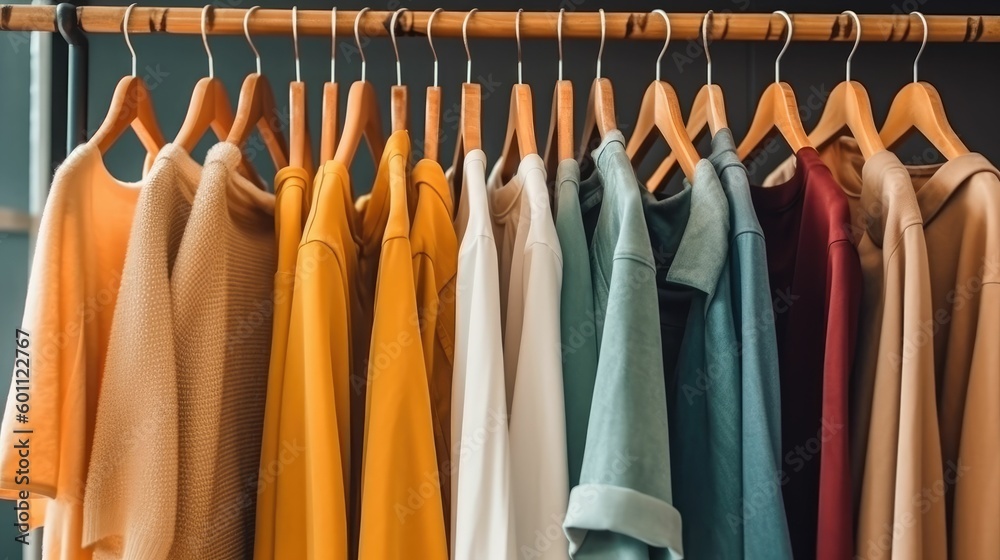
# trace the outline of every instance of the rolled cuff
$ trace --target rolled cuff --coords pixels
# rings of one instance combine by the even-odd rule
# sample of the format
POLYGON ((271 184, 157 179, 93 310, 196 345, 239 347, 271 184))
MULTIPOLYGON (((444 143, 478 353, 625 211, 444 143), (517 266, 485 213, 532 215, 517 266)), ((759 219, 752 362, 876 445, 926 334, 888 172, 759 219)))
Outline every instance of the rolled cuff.
POLYGON ((571 557, 579 551, 589 531, 608 531, 623 534, 652 546, 667 549, 671 560, 683 559, 681 515, 672 505, 664 501, 629 488, 600 484, 581 484, 571 490, 567 514, 563 526, 570 545, 569 549, 571 557))

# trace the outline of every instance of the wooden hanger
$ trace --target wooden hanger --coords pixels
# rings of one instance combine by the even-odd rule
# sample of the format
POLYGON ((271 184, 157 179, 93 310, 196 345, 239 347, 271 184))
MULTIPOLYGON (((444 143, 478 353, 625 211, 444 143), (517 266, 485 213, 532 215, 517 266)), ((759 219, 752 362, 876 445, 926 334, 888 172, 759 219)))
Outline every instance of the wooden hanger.
POLYGON ((471 54, 469 47, 467 32, 467 26, 470 18, 479 9, 473 8, 466 16, 463 23, 463 40, 467 56, 467 80, 462 85, 459 133, 455 147, 455 151, 452 168, 455 199, 457 203, 461 191, 463 176, 463 159, 470 151, 482 149, 481 121, 481 85, 471 81, 471 54))
POLYGON ((131 11, 137 5, 133 3, 126 8, 122 24, 124 37, 132 58, 132 74, 121 79, 116 87, 106 116, 101 125, 91 138, 90 142, 96 144, 100 153, 104 155, 127 128, 132 128, 149 154, 156 154, 167 142, 158 124, 152 102, 151 94, 143 79, 137 76, 136 68, 137 64, 135 52, 128 34, 128 21, 131 11))
POLYGON ((223 82, 214 76, 214 60, 208 43, 206 28, 207 13, 211 6, 206 4, 202 12, 201 33, 209 64, 209 75, 197 82, 193 91, 187 114, 173 143, 180 146, 187 152, 191 152, 207 131, 211 129, 218 139, 222 140, 228 135, 233 123, 233 112, 223 82))
POLYGON ((336 149, 339 121, 339 90, 335 75, 336 41, 336 19, 337 7, 331 9, 331 48, 330 81, 324 84, 322 102, 320 160, 321 165, 333 158, 336 149))
POLYGON ((847 60, 846 79, 833 88, 829 96, 818 123, 809 135, 809 141, 812 146, 819 148, 838 138, 845 130, 849 131, 857 141, 863 157, 867 159, 876 153, 885 149, 875 124, 868 95, 864 87, 859 83, 850 79, 851 61, 860 41, 861 35, 860 20, 855 12, 848 10, 841 15, 850 15, 854 20, 857 38, 847 60))
POLYGON ((554 179, 559 162, 574 156, 573 136, 573 91, 571 81, 563 79, 562 30, 562 20, 565 9, 560 9, 557 21, 557 36, 559 52, 558 75, 553 94, 552 109, 544 158, 547 176, 554 179))
POLYGON ((361 80, 353 83, 348 93, 347 117, 341 137, 334 155, 334 160, 348 167, 352 162, 362 139, 365 139, 377 166, 385 145, 376 93, 373 86, 366 79, 366 61, 360 41, 359 28, 360 17, 370 8, 365 7, 358 12, 354 26, 356 42, 361 56, 361 80))
POLYGON ((297 7, 292 8, 292 28, 296 78, 289 87, 289 165, 307 170, 310 175, 313 171, 312 156, 307 116, 306 84, 301 81, 299 52, 298 45, 297 7))
POLYGON ((617 129, 613 90, 610 80, 601 77, 601 63, 606 33, 606 22, 604 10, 599 8, 601 19, 601 41, 599 49, 597 65, 597 76, 590 89, 578 154, 578 159, 583 160, 599 143, 610 131, 617 129))
MULTIPOLYGON (((689 138, 695 146, 707 131, 714 137, 720 129, 728 127, 723 94, 720 87, 712 83, 712 65, 708 42, 709 23, 714 12, 710 9, 704 16, 702 26, 702 37, 707 66, 707 80, 696 95, 688 119, 686 130, 689 138)), ((662 185, 669 180, 677 169, 677 154, 671 151, 646 183, 647 188, 653 193, 662 185)))
POLYGON ((531 88, 522 82, 522 67, 520 43, 520 16, 524 9, 518 9, 515 19, 515 33, 518 51, 518 82, 512 88, 507 128, 504 145, 501 153, 503 164, 502 177, 508 178, 514 175, 521 160, 532 154, 537 154, 537 145, 535 136, 531 88))
POLYGON ((261 137, 277 170, 288 166, 288 153, 283 135, 274 120, 278 114, 272 90, 268 81, 261 73, 260 56, 250 37, 248 23, 252 13, 260 7, 254 6, 247 11, 244 20, 244 29, 245 35, 256 57, 257 73, 248 75, 242 85, 233 126, 226 141, 242 147, 255 128, 259 130, 261 137))
POLYGON ((629 140, 626 150, 634 167, 642 160, 655 140, 655 130, 659 132, 677 158, 686 177, 693 180, 695 167, 700 157, 689 137, 685 128, 676 92, 668 83, 660 80, 660 62, 669 44, 670 32, 670 21, 665 11, 658 9, 653 12, 660 14, 666 22, 666 39, 656 63, 656 78, 647 89, 643 97, 633 133, 629 140))
POLYGON ((390 104, 390 110, 391 128, 392 132, 408 129, 408 100, 407 87, 401 83, 401 66, 395 33, 396 27, 396 22, 400 14, 406 10, 406 8, 401 8, 395 11, 391 19, 389 32, 396 58, 397 85, 391 87, 390 104))
POLYGON ((438 157, 440 138, 440 123, 441 89, 438 85, 438 61, 432 38, 432 22, 437 13, 444 9, 436 8, 428 18, 426 33, 431 51, 434 59, 433 85, 427 88, 425 112, 425 130, 423 152, 423 157, 436 162, 438 157))
POLYGON ((917 15, 923 23, 923 42, 913 63, 913 82, 903 87, 893 100, 880 133, 881 141, 889 148, 896 146, 911 133, 915 130, 919 132, 946 158, 950 160, 970 152, 950 125, 939 93, 931 84, 918 80, 918 62, 926 45, 928 32, 926 20, 922 13, 914 11, 910 15, 917 15))
POLYGON ((761 148, 775 129, 781 135, 795 152, 811 144, 801 122, 794 93, 788 84, 780 81, 780 61, 791 41, 793 27, 791 18, 785 11, 774 11, 786 20, 786 40, 775 62, 775 81, 766 88, 760 99, 748 132, 738 147, 737 152, 740 159, 745 161, 753 152, 761 148))

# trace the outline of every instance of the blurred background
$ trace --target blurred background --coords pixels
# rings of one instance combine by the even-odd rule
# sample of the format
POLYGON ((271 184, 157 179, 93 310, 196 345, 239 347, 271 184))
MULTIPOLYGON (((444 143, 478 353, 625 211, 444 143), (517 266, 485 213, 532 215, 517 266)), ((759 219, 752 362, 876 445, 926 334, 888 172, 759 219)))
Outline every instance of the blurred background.
MULTIPOLYGON (((66 46, 60 35, 0 32, 0 241, 0 323, 11 338, 21 319, 29 266, 30 231, 44 202, 44 189, 31 191, 31 180, 47 183, 66 151, 66 46), (31 57, 51 61, 51 92, 30 90, 31 57), (32 100, 51 111, 40 111, 32 128, 30 117, 32 100)), ((668 3, 650 1, 538 0, 524 4, 500 0, 458 1, 350 0, 335 3, 338 9, 411 10, 517 10, 551 11, 559 11, 648 11, 766 13, 781 9, 793 13, 837 13, 850 8, 862 14, 902 14, 917 10, 927 14, 997 15, 1000 5, 994 0, 679 0, 668 3)), ((996 165, 1000 162, 1000 105, 997 101, 1000 43, 929 43, 920 62, 920 78, 937 86, 952 124, 969 148, 982 153, 996 165)), ((207 61, 199 35, 133 35, 140 75, 147 76, 159 122, 168 140, 174 137, 184 117, 195 81, 207 75, 207 61)), ((774 61, 782 43, 720 41, 710 45, 714 80, 724 91, 729 122, 738 141, 746 131, 761 92, 773 79, 774 61)), ((852 43, 794 42, 783 57, 781 78, 793 85, 807 131, 819 119, 828 91, 844 78, 845 62, 852 43)), ((502 147, 511 87, 517 80, 515 41, 470 38, 474 79, 483 84, 483 146, 492 164, 502 147)), ((613 81, 619 126, 628 138, 642 94, 655 74, 654 64, 662 44, 655 41, 607 41, 602 73, 613 81)), ((879 125, 895 93, 910 80, 918 43, 862 43, 853 59, 852 77, 866 86, 879 125)), ((130 55, 120 34, 89 35, 88 132, 92 133, 104 118, 116 82, 130 71, 130 55)), ((533 87, 537 138, 545 144, 558 59, 556 40, 526 39, 522 41, 524 82, 533 87)), ((460 38, 436 39, 442 89, 441 162, 451 162, 457 128, 460 84, 465 78, 465 53, 460 38)), ((424 37, 399 37, 403 79, 409 88, 412 137, 423 138, 424 90, 433 81, 431 52, 424 37)), ((662 65, 662 77, 676 88, 685 114, 705 78, 705 59, 699 41, 673 41, 662 65)), ((329 78, 331 44, 328 37, 300 37, 301 78, 307 83, 313 148, 318 151, 322 86, 329 78)), ((234 108, 242 81, 254 68, 254 58, 243 36, 209 36, 217 76, 225 82, 234 108)), ((598 40, 564 40, 564 77, 574 82, 577 131, 582 126, 583 109, 595 70, 598 40)), ((292 37, 254 37, 280 109, 287 109, 287 85, 295 76, 292 37)), ((395 83, 394 55, 388 38, 374 38, 365 45, 368 78, 382 95, 383 123, 387 128, 389 87, 395 83)), ((144 150, 130 131, 106 154, 107 167, 121 180, 137 180, 141 176, 144 150)), ((360 76, 360 59, 352 36, 339 36, 336 80, 341 84, 341 121, 345 111, 347 87, 360 76)), ((21 559, 23 546, 16 542, 12 503, 1 502, 0 511, 0 557, 21 559)), ((914 137, 896 151, 904 163, 934 163, 944 159, 926 143, 914 137)), ((361 148, 352 172, 356 192, 368 191, 374 168, 367 152, 361 148)), ((747 164, 754 178, 760 180, 791 152, 779 141, 780 151, 747 164)), ((252 163, 266 180, 276 171, 263 150, 252 163)), ((255 4, 249 0, 215 0, 214 7, 249 8, 255 4)), ((660 142, 639 173, 648 176, 664 149, 660 142)), ((299 9, 331 9, 332 2, 298 0, 299 9)), ((209 133, 192 154, 200 161, 215 140, 209 133)), ((0 345, 0 363, 13 364, 13 343, 0 345)), ((201 6, 205 3, 160 1, 143 6, 201 6)), ((262 8, 292 8, 293 2, 263 2, 262 8)), ((107 0, 99 4, 123 6, 130 2, 107 0)), ((3 374, 0 386, 5 395, 9 378, 3 374)), ((707 154, 706 140, 699 148, 707 154)))

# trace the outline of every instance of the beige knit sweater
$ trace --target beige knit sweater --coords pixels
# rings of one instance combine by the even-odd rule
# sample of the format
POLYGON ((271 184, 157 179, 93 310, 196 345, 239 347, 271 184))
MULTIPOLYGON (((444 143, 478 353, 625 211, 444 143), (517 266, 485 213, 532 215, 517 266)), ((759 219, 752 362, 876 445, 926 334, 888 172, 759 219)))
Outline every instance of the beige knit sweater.
POLYGON ((168 144, 162 149, 140 195, 133 222, 109 341, 84 500, 83 546, 95 544, 95 558, 166 558, 173 537, 177 502, 177 395, 170 285, 170 277, 202 169, 182 148, 168 144))
POLYGON ((180 560, 248 558, 252 555, 258 468, 271 336, 273 274, 276 268, 276 249, 273 224, 274 198, 237 174, 241 153, 237 146, 223 142, 209 150, 195 202, 176 262, 171 286, 174 304, 174 331, 179 407, 179 466, 177 524, 170 558, 180 560))
MULTIPOLYGON (((275 244, 273 232, 273 197, 236 174, 241 155, 238 147, 224 142, 209 150, 181 243, 168 242, 157 263, 168 263, 176 245, 173 268, 159 264, 160 270, 136 272, 140 304, 148 309, 121 315, 145 323, 121 327, 129 336, 126 346, 133 364, 147 362, 151 353, 159 354, 155 367, 131 367, 128 388, 113 399, 102 394, 101 408, 128 411, 115 422, 116 438, 106 456, 111 463, 129 457, 117 476, 100 486, 88 484, 88 527, 108 522, 124 536, 113 556, 131 559, 210 559, 247 558, 252 554, 257 472, 270 340, 272 279, 275 268, 275 244), (161 316, 157 331, 142 326, 149 322, 148 298, 160 291, 157 301, 161 316), (119 511, 142 512, 124 517, 119 511)), ((95 455, 92 467, 104 472, 95 455)), ((119 310, 137 302, 129 299, 119 310)))

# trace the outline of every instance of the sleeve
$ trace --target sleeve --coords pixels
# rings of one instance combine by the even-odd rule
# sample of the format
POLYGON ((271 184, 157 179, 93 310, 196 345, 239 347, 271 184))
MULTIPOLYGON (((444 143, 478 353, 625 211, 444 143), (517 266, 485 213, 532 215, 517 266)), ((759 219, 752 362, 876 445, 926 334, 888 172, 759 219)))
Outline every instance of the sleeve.
POLYGON ((296 286, 292 298, 281 394, 280 419, 274 458, 261 465, 259 487, 274 487, 274 510, 265 514, 273 527, 274 541, 273 554, 263 550, 265 558, 307 558, 327 554, 346 558, 348 541, 347 510, 347 491, 350 486, 350 414, 349 408, 351 360, 348 327, 350 320, 345 279, 335 253, 322 241, 309 241, 298 250, 296 286))
POLYGON ((736 250, 738 254, 752 257, 740 261, 742 286, 739 299, 741 319, 739 332, 742 387, 743 502, 752 505, 753 515, 747 515, 742 508, 740 512, 744 536, 744 551, 747 558, 792 558, 790 539, 779 480, 781 469, 781 419, 780 382, 776 332, 766 264, 766 251, 763 237, 753 234, 739 236, 735 241, 741 245, 736 250))
POLYGON ((654 269, 649 264, 621 256, 615 262, 604 326, 593 400, 579 485, 571 490, 564 527, 572 556, 601 551, 612 558, 646 558, 650 546, 667 549, 667 559, 683 558, 681 516, 672 504, 667 406, 654 269))
POLYGON ((559 310, 561 279, 561 262, 551 248, 541 243, 533 243, 526 248, 524 268, 525 274, 524 306, 525 312, 510 419, 510 438, 516 531, 519 547, 535 543, 537 533, 548 535, 547 546, 538 548, 536 557, 550 559, 566 558, 567 543, 561 528, 567 505, 568 475, 561 355, 559 310))
POLYGON ((512 510, 510 449, 501 334, 498 263, 494 241, 487 237, 479 237, 461 250, 457 283, 455 365, 452 386, 452 477, 452 558, 511 558, 516 556, 512 510))
POLYGON ((860 263, 856 250, 848 240, 842 240, 830 246, 827 291, 827 309, 822 398, 822 443, 820 461, 819 500, 817 543, 817 560, 838 560, 851 557, 853 537, 853 514, 850 463, 849 459, 848 400, 850 372, 853 363, 862 283, 860 263))

